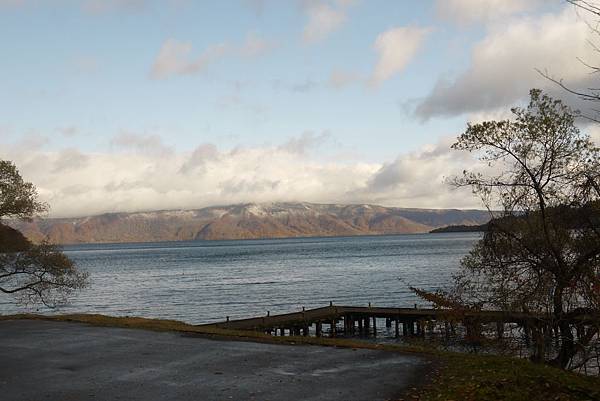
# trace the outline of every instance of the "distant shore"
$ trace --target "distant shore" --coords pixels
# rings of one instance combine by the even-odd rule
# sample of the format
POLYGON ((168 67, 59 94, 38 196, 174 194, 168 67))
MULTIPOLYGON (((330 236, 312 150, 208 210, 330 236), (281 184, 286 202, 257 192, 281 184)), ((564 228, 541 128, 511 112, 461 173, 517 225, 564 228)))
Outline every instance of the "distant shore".
POLYGON ((19 230, 31 241, 38 242, 46 239, 57 244, 96 243, 124 243, 201 240, 271 239, 288 238, 361 236, 366 235, 387 235, 425 233, 436 228, 459 224, 483 224, 489 220, 489 212, 480 210, 436 209, 415 209, 363 204, 319 204, 304 202, 282 203, 253 203, 219 206, 189 210, 172 210, 124 213, 109 213, 87 217, 36 219, 30 222, 14 220, 9 222, 10 226, 19 230))
POLYGON ((472 232, 486 232, 488 226, 486 223, 481 225, 453 225, 434 229, 429 232, 434 234, 441 233, 449 233, 472 232))

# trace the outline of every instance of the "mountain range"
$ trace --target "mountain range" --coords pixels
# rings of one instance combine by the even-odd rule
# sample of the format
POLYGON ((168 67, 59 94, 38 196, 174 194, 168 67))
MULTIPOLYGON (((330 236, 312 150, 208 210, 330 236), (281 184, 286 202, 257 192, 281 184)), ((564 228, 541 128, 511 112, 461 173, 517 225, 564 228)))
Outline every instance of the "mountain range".
POLYGON ((317 204, 302 202, 290 203, 251 203, 209 207, 191 210, 172 210, 126 213, 109 213, 88 217, 35 219, 31 222, 10 221, 9 225, 19 230, 32 241, 38 242, 45 238, 54 243, 62 244, 83 243, 139 242, 163 241, 243 239, 324 236, 342 236, 423 233, 436 228, 452 225, 478 225, 489 221, 489 212, 479 210, 435 209, 422 209, 387 207, 372 205, 317 204))

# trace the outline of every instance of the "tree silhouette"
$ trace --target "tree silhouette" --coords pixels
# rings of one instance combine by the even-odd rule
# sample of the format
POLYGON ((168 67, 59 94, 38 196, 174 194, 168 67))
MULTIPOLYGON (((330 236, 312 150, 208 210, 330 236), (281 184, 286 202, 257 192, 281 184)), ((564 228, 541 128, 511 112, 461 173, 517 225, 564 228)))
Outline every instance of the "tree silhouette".
MULTIPOLYGON (((0 293, 12 295, 21 303, 41 303, 51 307, 64 302, 73 292, 86 286, 88 277, 86 273, 79 271, 71 260, 56 246, 46 242, 36 245, 26 240, 19 232, 0 223, 0 293)), ((31 219, 36 215, 47 210, 47 205, 39 201, 36 189, 33 184, 23 180, 15 165, 9 161, 0 160, 0 218, 12 218, 31 219)))
MULTIPOLYGON (((548 317, 547 324, 559 331, 560 346, 557 354, 549 356, 548 361, 564 369, 580 360, 591 340, 598 335, 598 326, 585 324, 583 319, 592 316, 597 320, 600 312, 600 150, 574 124, 574 113, 559 100, 555 100, 537 90, 530 90, 530 104, 525 108, 513 108, 514 120, 492 121, 469 125, 454 145, 454 149, 473 152, 487 165, 488 171, 478 173, 465 171, 463 176, 452 179, 453 185, 469 187, 495 215, 483 237, 462 261, 460 270, 454 279, 454 286, 451 292, 421 295, 430 300, 441 297, 446 304, 437 302, 440 306, 459 305, 473 309, 496 309, 534 313, 548 317), (573 334, 578 329, 577 340, 573 334)), ((541 347, 534 358, 543 361, 545 352, 541 347)))

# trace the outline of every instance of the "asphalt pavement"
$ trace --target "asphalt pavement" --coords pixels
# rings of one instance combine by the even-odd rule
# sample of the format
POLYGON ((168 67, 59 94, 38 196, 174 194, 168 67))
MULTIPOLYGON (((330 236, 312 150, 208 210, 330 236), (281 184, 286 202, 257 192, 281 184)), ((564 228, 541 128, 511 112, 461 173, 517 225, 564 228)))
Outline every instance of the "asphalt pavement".
POLYGON ((299 345, 281 345, 191 337, 176 333, 117 328, 97 327, 77 323, 25 320, 0 321, 0 399, 4 401, 133 400, 191 400, 212 401, 233 400, 237 401, 338 400, 352 401, 397 399, 430 369, 430 362, 421 357, 383 351, 299 345))

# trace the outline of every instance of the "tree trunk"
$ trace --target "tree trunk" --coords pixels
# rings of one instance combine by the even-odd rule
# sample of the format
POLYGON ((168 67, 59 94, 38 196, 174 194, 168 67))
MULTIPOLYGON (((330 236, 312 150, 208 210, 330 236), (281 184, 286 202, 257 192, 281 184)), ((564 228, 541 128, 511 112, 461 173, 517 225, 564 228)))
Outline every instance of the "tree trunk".
POLYGON ((541 327, 540 323, 537 321, 533 328, 533 332, 534 342, 535 346, 534 353, 531 358, 532 361, 536 363, 543 363, 545 359, 545 347, 544 338, 541 327))
POLYGON ((552 362, 552 364, 561 368, 565 369, 576 352, 572 330, 569 322, 564 319, 563 302, 563 297, 564 287, 559 285, 555 291, 553 299, 554 309, 554 318, 558 323, 560 334, 560 347, 558 355, 552 362))

